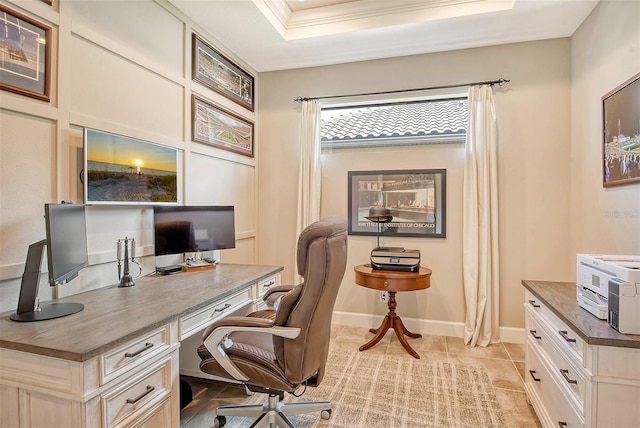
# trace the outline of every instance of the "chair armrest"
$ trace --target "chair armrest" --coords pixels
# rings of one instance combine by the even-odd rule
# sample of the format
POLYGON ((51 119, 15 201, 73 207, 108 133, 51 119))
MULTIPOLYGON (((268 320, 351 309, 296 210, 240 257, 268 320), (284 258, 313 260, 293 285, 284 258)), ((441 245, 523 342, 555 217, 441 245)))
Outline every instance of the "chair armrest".
POLYGON ((281 285, 272 287, 265 292, 262 298, 265 303, 270 310, 276 310, 276 305, 278 300, 283 296, 295 288, 297 286, 291 285, 281 285))
POLYGON ((273 325, 273 321, 259 318, 239 317, 229 317, 216 322, 210 326, 204 334, 204 344, 211 354, 224 370, 236 380, 244 382, 250 379, 231 361, 225 351, 234 343, 227 336, 233 332, 246 332, 263 333, 291 339, 296 338, 300 333, 300 328, 275 326, 273 325))

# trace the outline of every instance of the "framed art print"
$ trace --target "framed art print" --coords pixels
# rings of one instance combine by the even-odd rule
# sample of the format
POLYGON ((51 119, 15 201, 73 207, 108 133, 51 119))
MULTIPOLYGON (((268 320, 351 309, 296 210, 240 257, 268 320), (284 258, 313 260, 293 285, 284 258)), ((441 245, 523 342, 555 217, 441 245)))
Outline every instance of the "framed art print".
POLYGON ((640 75, 639 73, 602 97, 603 163, 603 186, 608 187, 636 183, 640 183, 640 75))
POLYGON ((0 89, 45 101, 50 101, 50 83, 51 75, 50 70, 51 32, 50 28, 30 18, 11 10, 0 3, 0 58, 0 89))
POLYGON ((253 112, 254 110, 254 79, 252 76, 205 42, 195 34, 192 34, 192 79, 230 99, 253 112))
POLYGON ((253 123, 233 113, 192 94, 192 137, 193 141, 210 145, 215 146, 222 149, 252 157, 254 156, 254 146, 253 141, 254 127, 253 123))
POLYGON ((101 131, 85 128, 84 135, 85 163, 83 176, 84 177, 85 204, 178 204, 178 153, 177 149, 137 139, 101 131))
POLYGON ((348 171, 348 234, 353 235, 374 235, 400 237, 423 237, 446 238, 446 169, 427 169, 426 170, 348 171), (388 221, 377 223, 367 218, 372 216, 377 217, 383 211, 388 221))

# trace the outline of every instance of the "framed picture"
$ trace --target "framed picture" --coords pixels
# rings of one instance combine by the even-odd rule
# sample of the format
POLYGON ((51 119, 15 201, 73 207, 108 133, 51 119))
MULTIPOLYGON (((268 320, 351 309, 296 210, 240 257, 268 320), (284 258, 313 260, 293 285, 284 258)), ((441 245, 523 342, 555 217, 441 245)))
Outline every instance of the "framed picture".
POLYGON ((348 171, 348 234, 353 235, 362 235, 404 237, 421 237, 446 238, 446 169, 429 169, 424 170, 362 171, 348 171), (375 216, 384 216, 383 222, 372 221, 371 218, 378 220, 382 217, 375 216))
POLYGON ((603 151, 603 186, 607 187, 635 183, 640 183, 640 73, 639 73, 602 97, 603 151))
POLYGON ((101 131, 85 128, 84 135, 85 164, 83 173, 85 204, 178 204, 178 156, 177 149, 137 139, 101 131))
POLYGON ((254 156, 253 143, 254 126, 253 123, 235 114, 194 95, 192 95, 192 139, 197 142, 207 144, 230 151, 252 157, 254 156))
POLYGON ((215 91, 254 112, 254 78, 235 64, 230 60, 205 42, 194 33, 192 36, 192 79, 215 91))
POLYGON ((0 55, 2 59, 0 63, 0 89, 45 101, 50 101, 50 86, 51 28, 44 25, 32 19, 0 5, 0 55))

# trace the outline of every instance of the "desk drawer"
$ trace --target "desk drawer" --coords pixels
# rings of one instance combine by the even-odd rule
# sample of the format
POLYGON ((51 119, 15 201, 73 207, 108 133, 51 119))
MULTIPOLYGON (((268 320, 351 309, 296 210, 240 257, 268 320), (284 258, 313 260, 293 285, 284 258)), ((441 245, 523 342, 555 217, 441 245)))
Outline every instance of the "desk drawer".
POLYGON ((113 350, 106 353, 101 356, 101 385, 103 385, 112 379, 138 366, 144 362, 157 355, 170 347, 170 337, 169 326, 165 326, 113 350))
POLYGON ((586 366, 584 358, 586 344, 583 340, 551 311, 547 306, 542 303, 531 293, 527 292, 526 295, 528 309, 531 314, 535 314, 542 323, 546 325, 552 334, 551 336, 561 349, 568 356, 578 365, 582 367, 586 366))
POLYGON ((180 319, 180 339, 181 341, 199 331, 214 321, 227 315, 242 307, 251 303, 250 294, 250 290, 247 289, 229 297, 208 306, 194 313, 188 315, 180 319))
POLYGON ((104 427, 111 427, 119 425, 128 425, 132 420, 143 419, 143 415, 171 396, 172 357, 168 356, 135 377, 130 381, 116 387, 112 390, 102 395, 102 414, 104 427))
POLYGON ((545 421, 551 423, 551 426, 568 428, 573 427, 584 427, 584 420, 580 413, 571 405, 571 401, 559 386, 555 377, 551 374, 549 369, 537 351, 538 347, 532 342, 536 341, 530 337, 527 342, 525 384, 528 390, 533 390, 536 395, 539 399, 544 408, 541 418, 541 422, 545 425, 545 421))
POLYGON ((257 288, 257 299, 261 299, 264 294, 272 287, 276 286, 279 284, 278 275, 273 275, 275 276, 270 277, 259 282, 258 281, 257 288))

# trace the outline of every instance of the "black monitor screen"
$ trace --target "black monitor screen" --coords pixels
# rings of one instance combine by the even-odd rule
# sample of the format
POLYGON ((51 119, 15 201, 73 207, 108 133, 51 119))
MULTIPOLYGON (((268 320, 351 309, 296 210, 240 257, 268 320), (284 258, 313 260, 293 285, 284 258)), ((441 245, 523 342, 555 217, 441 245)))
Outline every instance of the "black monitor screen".
POLYGON ((50 286, 65 282, 77 276, 79 271, 88 264, 88 256, 86 232, 85 206, 80 204, 45 204, 45 216, 49 278, 50 286))
POLYGON ((208 251, 222 249, 235 248, 234 206, 154 206, 155 255, 179 254, 189 252, 208 251))

